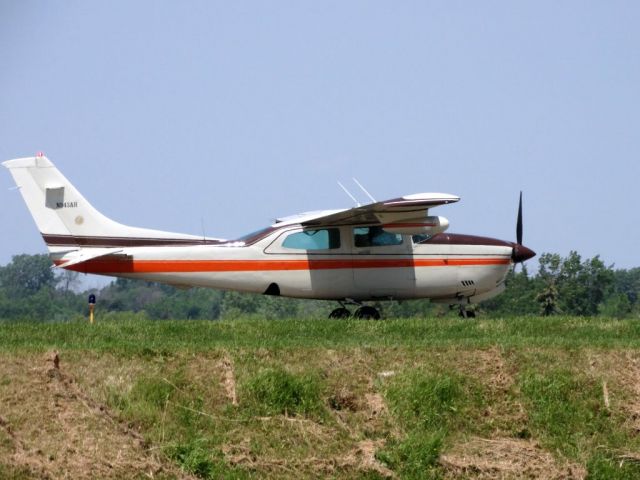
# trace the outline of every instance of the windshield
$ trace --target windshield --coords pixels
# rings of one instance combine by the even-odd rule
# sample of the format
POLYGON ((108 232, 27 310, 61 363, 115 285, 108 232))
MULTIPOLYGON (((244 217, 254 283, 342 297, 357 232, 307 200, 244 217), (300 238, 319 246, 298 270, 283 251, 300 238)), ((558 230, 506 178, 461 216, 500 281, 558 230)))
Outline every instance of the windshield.
POLYGON ((234 241, 244 243, 248 245, 254 243, 267 235, 275 229, 272 227, 267 227, 247 234, 234 241))

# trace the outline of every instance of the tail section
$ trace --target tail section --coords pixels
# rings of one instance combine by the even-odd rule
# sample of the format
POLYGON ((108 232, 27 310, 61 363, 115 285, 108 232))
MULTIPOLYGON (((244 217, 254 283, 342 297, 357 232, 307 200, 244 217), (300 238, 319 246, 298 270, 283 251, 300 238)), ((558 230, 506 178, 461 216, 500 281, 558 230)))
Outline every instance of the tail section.
POLYGON ((74 250, 83 247, 122 247, 156 245, 182 245, 212 243, 218 243, 217 239, 205 239, 195 236, 127 226, 114 221, 105 216, 95 209, 61 173, 47 157, 39 155, 35 157, 29 157, 6 161, 2 165, 9 169, 38 228, 51 252, 74 250))

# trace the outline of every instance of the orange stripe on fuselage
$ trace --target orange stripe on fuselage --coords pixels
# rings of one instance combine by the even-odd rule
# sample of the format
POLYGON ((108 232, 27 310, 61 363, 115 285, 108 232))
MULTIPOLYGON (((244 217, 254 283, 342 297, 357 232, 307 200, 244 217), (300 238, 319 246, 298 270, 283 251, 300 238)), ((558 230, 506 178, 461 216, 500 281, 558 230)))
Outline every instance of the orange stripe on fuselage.
MULTIPOLYGON (((399 268, 465 266, 506 265, 510 263, 510 258, 444 258, 422 259, 418 258, 346 259, 312 259, 278 260, 158 260, 98 259, 92 260, 68 267, 71 270, 88 273, 174 273, 213 272, 281 271, 320 270, 345 269, 399 268)), ((56 262, 59 266, 63 262, 56 262)))

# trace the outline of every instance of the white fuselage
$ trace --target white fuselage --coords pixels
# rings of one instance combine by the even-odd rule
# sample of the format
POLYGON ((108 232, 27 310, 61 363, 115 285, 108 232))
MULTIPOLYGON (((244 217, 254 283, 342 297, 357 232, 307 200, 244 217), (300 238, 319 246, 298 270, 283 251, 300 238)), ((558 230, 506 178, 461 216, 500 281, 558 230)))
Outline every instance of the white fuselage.
MULTIPOLYGON (((460 242, 414 243, 411 235, 397 235, 399 244, 362 247, 355 246, 353 226, 332 227, 339 230, 340 236, 339 246, 328 250, 311 250, 291 248, 283 244, 288 236, 304 230, 298 224, 272 228, 251 243, 229 242, 217 245, 161 246, 125 247, 118 254, 91 260, 68 268, 76 271, 148 280, 180 286, 195 286, 314 299, 351 300, 432 298, 450 303, 483 300, 502 291, 504 279, 511 266, 512 247, 506 241, 499 245, 483 245, 480 237, 463 237, 474 240, 466 244, 460 242)), ((53 253, 54 261, 60 263, 60 254, 53 253)), ((456 235, 447 235, 442 238, 452 238, 456 235)))

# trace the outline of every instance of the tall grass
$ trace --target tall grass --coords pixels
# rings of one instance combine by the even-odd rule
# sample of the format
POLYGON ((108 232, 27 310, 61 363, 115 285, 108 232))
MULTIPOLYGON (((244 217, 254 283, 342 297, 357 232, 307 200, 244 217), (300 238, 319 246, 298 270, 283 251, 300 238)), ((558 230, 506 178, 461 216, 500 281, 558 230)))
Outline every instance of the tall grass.
POLYGON ((248 410, 254 414, 271 415, 281 414, 290 415, 321 415, 324 409, 321 397, 321 386, 318 376, 311 373, 307 373, 295 375, 282 368, 267 368, 249 378, 243 386, 243 391, 248 410))
POLYGON ((407 433, 405 439, 390 442, 387 449, 379 453, 379 458, 401 473, 404 478, 439 478, 441 473, 438 462, 439 456, 447 438, 452 431, 463 429, 474 431, 472 423, 477 416, 470 411, 482 408, 483 398, 480 387, 470 379, 453 371, 442 371, 437 373, 421 370, 408 372, 393 380, 386 390, 390 410, 407 433))

